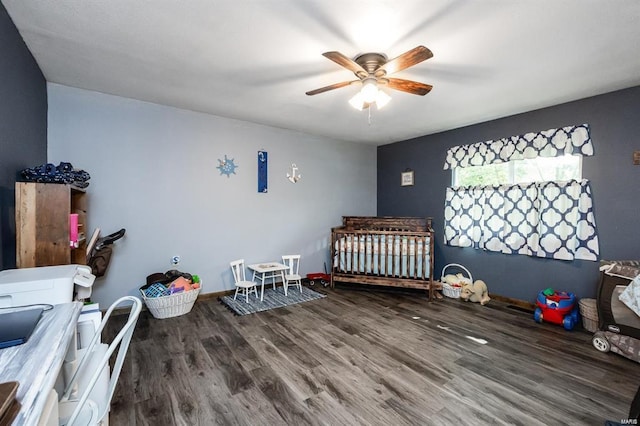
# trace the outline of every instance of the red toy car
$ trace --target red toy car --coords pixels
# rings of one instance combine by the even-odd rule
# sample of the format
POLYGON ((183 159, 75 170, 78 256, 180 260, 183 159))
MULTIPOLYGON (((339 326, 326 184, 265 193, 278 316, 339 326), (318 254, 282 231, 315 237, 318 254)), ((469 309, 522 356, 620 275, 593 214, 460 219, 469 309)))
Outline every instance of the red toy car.
POLYGON ((580 320, 579 311, 574 293, 560 292, 556 292, 551 289, 547 289, 540 292, 537 297, 536 303, 538 307, 535 309, 534 316, 535 321, 539 323, 545 321, 561 325, 567 330, 571 330, 580 320))

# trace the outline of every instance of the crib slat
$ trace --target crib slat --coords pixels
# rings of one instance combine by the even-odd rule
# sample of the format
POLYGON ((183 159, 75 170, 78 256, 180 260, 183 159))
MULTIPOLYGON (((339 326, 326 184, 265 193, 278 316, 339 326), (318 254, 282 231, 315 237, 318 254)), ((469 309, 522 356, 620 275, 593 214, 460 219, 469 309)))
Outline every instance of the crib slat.
POLYGON ((379 275, 387 277, 426 279, 430 276, 428 267, 431 263, 430 240, 429 235, 395 235, 391 232, 385 233, 350 233, 336 234, 335 243, 336 269, 353 274, 379 275))
MULTIPOLYGON (((332 229, 332 273, 338 281, 407 287, 424 288, 429 290, 429 296, 432 301, 434 284, 433 279, 433 232, 430 227, 430 221, 427 219, 427 232, 417 228, 410 229, 401 225, 397 226, 375 225, 377 218, 357 218, 356 222, 364 223, 371 229, 355 229, 345 226, 332 229)), ((418 223, 415 217, 408 222, 404 218, 382 218, 380 224, 396 223, 418 223)))

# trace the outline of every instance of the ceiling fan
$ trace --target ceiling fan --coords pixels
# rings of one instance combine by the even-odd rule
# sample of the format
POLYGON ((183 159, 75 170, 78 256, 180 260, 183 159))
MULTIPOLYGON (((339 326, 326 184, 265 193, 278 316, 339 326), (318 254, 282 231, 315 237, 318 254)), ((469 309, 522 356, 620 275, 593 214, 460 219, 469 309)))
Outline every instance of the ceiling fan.
POLYGON ((427 48, 423 46, 418 46, 389 61, 386 55, 379 53, 368 53, 360 54, 353 60, 341 53, 336 51, 324 52, 324 56, 354 73, 358 79, 357 80, 341 82, 306 92, 307 95, 311 96, 354 84, 362 84, 362 89, 349 101, 353 106, 361 110, 368 107, 375 102, 379 108, 385 105, 391 98, 378 88, 384 87, 422 96, 430 92, 433 86, 426 84, 409 80, 387 77, 391 74, 406 69, 432 57, 433 53, 427 48))

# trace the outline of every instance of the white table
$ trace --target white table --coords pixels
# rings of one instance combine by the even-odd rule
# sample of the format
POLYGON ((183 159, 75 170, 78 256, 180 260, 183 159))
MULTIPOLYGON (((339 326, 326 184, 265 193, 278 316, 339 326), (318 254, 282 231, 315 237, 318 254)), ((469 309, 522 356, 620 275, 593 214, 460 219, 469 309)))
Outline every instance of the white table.
POLYGON ((69 348, 75 349, 76 337, 76 324, 82 308, 82 302, 72 302, 56 305, 50 310, 44 312, 40 320, 29 339, 26 343, 0 350, 0 382, 16 381, 20 382, 16 397, 22 406, 17 416, 14 420, 13 425, 37 425, 51 391, 61 370, 69 348))
POLYGON ((285 296, 287 295, 287 286, 284 285, 285 277, 285 271, 289 269, 286 265, 275 262, 263 262, 263 263, 248 265, 249 269, 253 270, 253 281, 257 280, 261 281, 261 302, 263 301, 265 280, 271 278, 273 281, 273 285, 275 289, 275 280, 279 275, 282 279, 285 296))

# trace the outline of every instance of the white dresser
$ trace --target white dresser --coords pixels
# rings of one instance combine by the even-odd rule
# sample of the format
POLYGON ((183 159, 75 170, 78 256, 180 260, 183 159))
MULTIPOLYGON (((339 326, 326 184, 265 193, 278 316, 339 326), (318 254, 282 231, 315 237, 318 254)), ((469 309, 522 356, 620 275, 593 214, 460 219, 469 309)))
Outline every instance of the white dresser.
POLYGON ((24 344, 0 350, 0 382, 16 381, 20 383, 16 397, 22 406, 13 424, 23 426, 57 424, 58 420, 57 402, 58 398, 54 387, 66 361, 71 362, 75 361, 76 353, 76 325, 82 309, 82 302, 71 302, 55 305, 50 311, 45 311, 29 340, 24 344))

